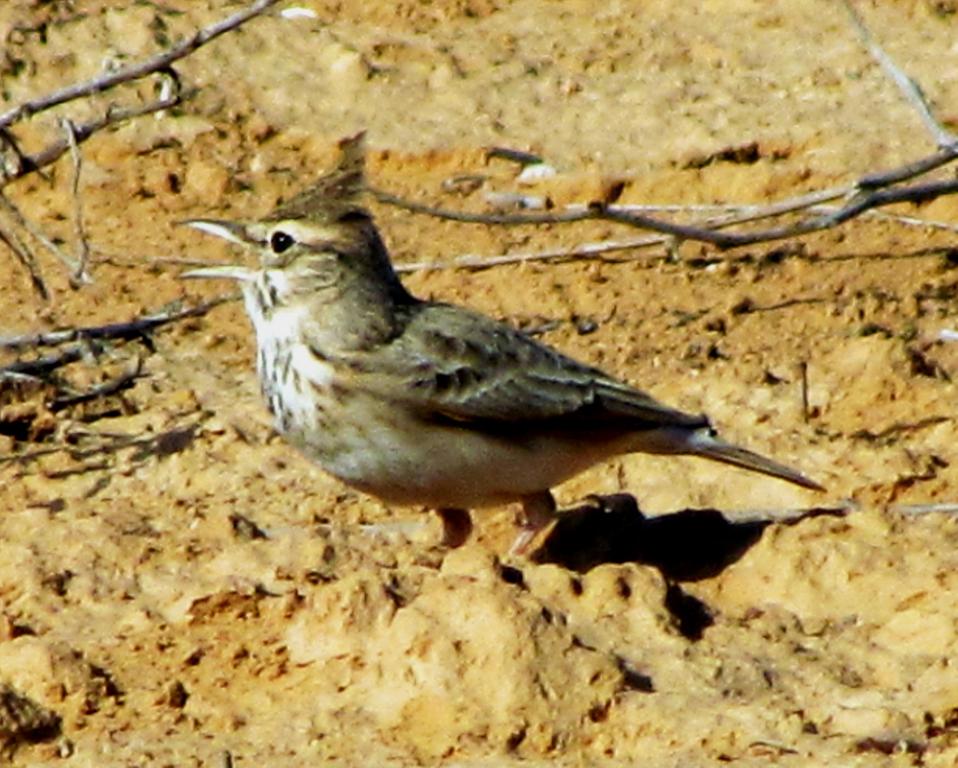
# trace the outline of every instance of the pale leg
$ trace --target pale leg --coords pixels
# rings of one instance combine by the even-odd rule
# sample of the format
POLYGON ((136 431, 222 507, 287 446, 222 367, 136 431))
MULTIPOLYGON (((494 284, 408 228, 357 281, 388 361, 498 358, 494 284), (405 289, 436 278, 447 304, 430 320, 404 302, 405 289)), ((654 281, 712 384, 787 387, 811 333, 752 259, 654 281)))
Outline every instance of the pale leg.
POLYGON ((510 549, 510 554, 519 556, 527 554, 532 548, 540 532, 556 520, 556 503, 550 491, 547 490, 539 493, 522 498, 521 525, 520 532, 510 549))

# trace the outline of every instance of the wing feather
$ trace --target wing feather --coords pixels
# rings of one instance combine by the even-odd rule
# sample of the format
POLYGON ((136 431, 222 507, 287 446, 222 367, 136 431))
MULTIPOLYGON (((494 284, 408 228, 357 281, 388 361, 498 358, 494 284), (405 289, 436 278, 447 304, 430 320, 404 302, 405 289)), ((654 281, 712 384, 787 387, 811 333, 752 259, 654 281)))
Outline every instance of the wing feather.
POLYGON ((424 415, 487 426, 550 422, 557 428, 579 424, 628 430, 667 426, 696 428, 709 424, 704 416, 692 415, 665 406, 647 394, 576 361, 502 323, 457 307, 439 304, 426 304, 410 319, 403 332, 376 352, 363 385, 421 411, 424 415))

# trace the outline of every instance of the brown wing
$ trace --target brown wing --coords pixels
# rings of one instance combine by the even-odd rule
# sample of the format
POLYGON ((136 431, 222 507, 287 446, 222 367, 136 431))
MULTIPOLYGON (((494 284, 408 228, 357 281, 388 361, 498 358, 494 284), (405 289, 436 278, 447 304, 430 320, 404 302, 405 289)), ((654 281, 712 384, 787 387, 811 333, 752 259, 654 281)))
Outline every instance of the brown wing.
POLYGON ((428 415, 488 427, 520 423, 552 421, 556 428, 578 424, 615 427, 624 431, 665 426, 697 428, 708 424, 704 416, 692 415, 667 407, 645 393, 574 360, 504 324, 457 307, 440 304, 420 304, 409 319, 402 334, 376 352, 367 373, 359 376, 363 384, 428 415))

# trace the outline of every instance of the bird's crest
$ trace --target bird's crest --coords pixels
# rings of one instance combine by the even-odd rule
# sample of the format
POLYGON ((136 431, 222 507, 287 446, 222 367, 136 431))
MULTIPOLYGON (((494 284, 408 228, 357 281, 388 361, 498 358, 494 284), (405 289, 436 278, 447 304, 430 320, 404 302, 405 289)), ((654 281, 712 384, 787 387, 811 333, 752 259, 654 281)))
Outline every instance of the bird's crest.
POLYGON ((365 171, 365 131, 343 139, 339 143, 340 155, 336 164, 331 170, 322 176, 311 186, 280 205, 266 217, 265 221, 275 221, 304 218, 323 223, 333 223, 355 218, 369 218, 368 212, 359 199, 366 186, 365 171))

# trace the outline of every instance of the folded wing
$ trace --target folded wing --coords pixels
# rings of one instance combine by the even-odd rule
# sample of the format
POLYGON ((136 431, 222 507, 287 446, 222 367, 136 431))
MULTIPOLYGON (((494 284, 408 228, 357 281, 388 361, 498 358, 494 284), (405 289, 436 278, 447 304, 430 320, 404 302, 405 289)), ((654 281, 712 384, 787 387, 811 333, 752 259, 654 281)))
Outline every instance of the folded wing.
POLYGON ((401 399, 405 405, 415 406, 425 416, 471 423, 478 428, 495 426, 497 422, 515 429, 528 422, 546 423, 558 429, 590 425, 593 429, 604 427, 623 432, 664 427, 698 428, 709 424, 703 415, 691 415, 665 406, 647 394, 577 362, 507 326, 483 316, 442 304, 427 304, 410 317, 406 331, 376 353, 377 361, 368 368, 375 373, 357 374, 364 386, 401 399), (381 377, 402 382, 400 387, 389 385, 381 377))

